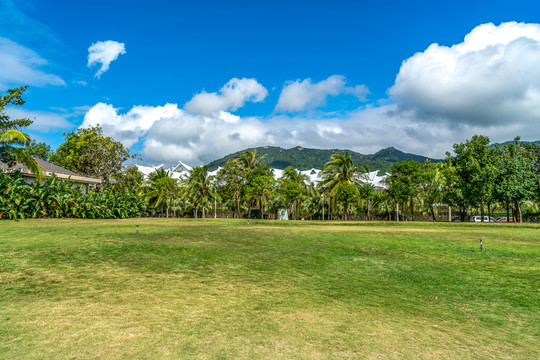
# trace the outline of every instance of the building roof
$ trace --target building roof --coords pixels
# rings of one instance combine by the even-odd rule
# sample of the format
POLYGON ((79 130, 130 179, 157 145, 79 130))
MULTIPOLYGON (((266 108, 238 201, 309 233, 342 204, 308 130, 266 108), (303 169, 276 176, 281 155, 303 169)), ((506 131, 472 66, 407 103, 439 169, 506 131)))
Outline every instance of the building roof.
MULTIPOLYGON (((361 180, 378 188, 389 188, 385 182, 385 181, 389 174, 378 176, 378 171, 374 171, 363 174, 361 180)), ((171 177, 175 179, 180 179, 188 177, 192 167, 179 160, 179 164, 175 167, 168 170, 171 177)), ((316 184, 322 180, 319 176, 321 170, 312 168, 312 169, 301 171, 302 175, 306 175, 311 183, 316 184)), ((153 167, 149 167, 137 165, 140 172, 147 178, 150 173, 158 169, 164 168, 162 163, 161 165, 153 167)), ((277 180, 283 176, 284 170, 280 169, 272 168, 273 177, 277 180)), ((218 167, 218 169, 212 172, 207 174, 214 177, 221 168, 222 167, 218 167)))
MULTIPOLYGON (((72 171, 65 169, 61 167, 38 158, 33 158, 35 160, 42 170, 45 177, 50 177, 55 174, 59 178, 67 179, 69 178, 75 182, 86 183, 98 184, 102 182, 99 178, 90 177, 78 174, 72 171)), ((28 168, 24 165, 18 162, 12 167, 8 167, 8 165, 0 161, 0 170, 7 172, 15 172, 19 171, 27 176, 35 177, 35 174, 31 173, 28 168)))

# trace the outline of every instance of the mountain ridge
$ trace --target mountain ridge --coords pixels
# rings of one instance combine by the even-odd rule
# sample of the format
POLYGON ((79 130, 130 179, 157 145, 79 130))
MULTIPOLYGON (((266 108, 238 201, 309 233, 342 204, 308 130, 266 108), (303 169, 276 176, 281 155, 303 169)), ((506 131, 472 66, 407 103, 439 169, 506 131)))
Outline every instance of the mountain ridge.
POLYGON ((363 154, 347 149, 317 149, 298 146, 287 149, 275 146, 262 146, 260 147, 250 148, 236 152, 230 154, 207 164, 206 167, 211 171, 216 170, 219 166, 223 166, 227 160, 231 159, 245 152, 250 152, 256 149, 258 154, 267 155, 262 162, 274 168, 282 169, 291 166, 299 170, 322 169, 334 153, 341 152, 349 152, 354 163, 362 163, 368 166, 370 171, 378 170, 383 173, 389 171, 393 163, 409 159, 422 162, 429 160, 433 162, 441 162, 443 159, 436 159, 425 156, 408 153, 403 152, 393 147, 384 148, 373 154, 363 154))

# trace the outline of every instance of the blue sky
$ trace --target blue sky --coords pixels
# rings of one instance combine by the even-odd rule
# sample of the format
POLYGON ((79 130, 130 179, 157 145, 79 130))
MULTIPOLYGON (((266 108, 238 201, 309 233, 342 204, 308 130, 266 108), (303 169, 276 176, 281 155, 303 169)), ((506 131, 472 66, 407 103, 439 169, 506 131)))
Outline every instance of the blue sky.
POLYGON ((56 147, 64 140, 61 133, 100 123, 106 132, 143 156, 145 163, 173 163, 180 160, 197 165, 247 147, 266 145, 347 148, 369 154, 389 145, 407 151, 442 157, 455 144, 477 133, 487 134, 495 141, 509 140, 518 135, 527 140, 540 139, 540 110, 534 104, 540 84, 540 75, 535 68, 540 58, 540 3, 533 1, 230 1, 91 1, 27 1, 0 0, 0 90, 29 84, 24 108, 10 111, 13 116, 28 116, 36 122, 29 131, 35 138, 56 147), (95 44, 101 49, 96 63, 89 67, 89 49, 95 44), (96 77, 104 56, 112 54, 108 69, 96 77), (479 29, 468 43, 463 39, 475 29, 479 29))

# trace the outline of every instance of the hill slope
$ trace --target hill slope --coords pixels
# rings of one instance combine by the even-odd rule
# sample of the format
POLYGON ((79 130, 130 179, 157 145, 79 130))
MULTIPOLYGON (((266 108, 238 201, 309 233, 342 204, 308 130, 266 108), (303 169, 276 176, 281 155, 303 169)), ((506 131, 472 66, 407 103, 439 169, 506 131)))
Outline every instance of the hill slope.
MULTIPOLYGON (((291 166, 299 170, 307 170, 313 168, 322 169, 334 153, 348 151, 354 163, 362 163, 368 166, 369 170, 379 170, 383 172, 389 171, 393 163, 409 159, 424 162, 427 158, 433 162, 439 162, 439 159, 431 159, 424 156, 406 153, 391 147, 381 150, 374 154, 366 155, 346 149, 313 149, 300 147, 300 146, 288 149, 272 146, 256 147, 257 153, 266 155, 263 162, 272 167, 282 169, 291 166)), ((206 165, 209 170, 212 171, 225 164, 227 160, 234 158, 246 151, 251 152, 254 148, 250 148, 226 156, 220 159, 215 160, 206 165)))

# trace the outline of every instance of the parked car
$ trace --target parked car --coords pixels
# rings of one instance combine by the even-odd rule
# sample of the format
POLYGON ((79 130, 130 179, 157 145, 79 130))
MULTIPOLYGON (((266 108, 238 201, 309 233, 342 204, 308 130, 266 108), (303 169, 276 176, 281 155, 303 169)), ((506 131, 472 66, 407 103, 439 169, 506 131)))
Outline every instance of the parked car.
MULTIPOLYGON (((500 221, 492 217, 486 216, 484 216, 484 222, 498 222, 500 221)), ((482 221, 482 217, 480 216, 473 216, 470 218, 470 222, 480 222, 482 221)))
POLYGON ((498 220, 501 222, 517 222, 517 220, 513 217, 500 217, 498 220))

